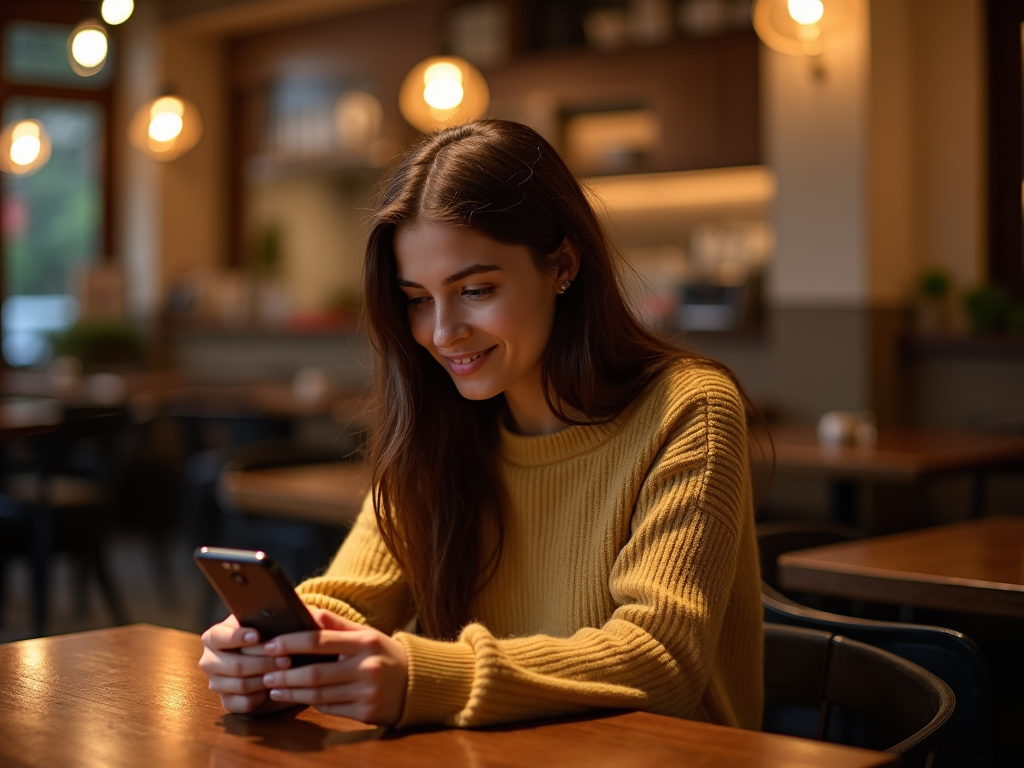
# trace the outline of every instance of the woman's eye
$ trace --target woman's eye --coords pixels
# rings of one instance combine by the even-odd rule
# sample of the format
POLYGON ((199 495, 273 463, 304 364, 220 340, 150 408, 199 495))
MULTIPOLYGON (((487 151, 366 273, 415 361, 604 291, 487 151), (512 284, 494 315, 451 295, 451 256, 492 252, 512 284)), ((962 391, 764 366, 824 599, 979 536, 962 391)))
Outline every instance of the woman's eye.
POLYGON ((411 309, 415 309, 420 307, 424 305, 430 301, 430 297, 422 296, 415 297, 408 297, 408 307, 411 309))
POLYGON ((488 287, 472 288, 467 288, 463 289, 462 294, 471 298, 481 298, 494 292, 494 286, 486 286, 488 287))

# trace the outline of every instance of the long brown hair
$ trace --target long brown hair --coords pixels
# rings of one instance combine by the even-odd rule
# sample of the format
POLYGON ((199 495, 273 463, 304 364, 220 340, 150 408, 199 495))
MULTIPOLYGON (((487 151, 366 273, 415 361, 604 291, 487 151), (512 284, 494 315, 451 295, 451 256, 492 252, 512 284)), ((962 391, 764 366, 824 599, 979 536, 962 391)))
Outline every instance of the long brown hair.
POLYGON ((407 313, 407 300, 398 286, 393 240, 396 227, 426 221, 448 223, 470 229, 502 243, 527 246, 537 269, 554 274, 556 253, 566 239, 579 250, 580 267, 570 290, 557 299, 553 329, 542 362, 542 380, 551 410, 566 424, 596 423, 616 417, 672 361, 686 358, 721 366, 653 335, 636 319, 625 303, 612 250, 581 184, 549 143, 529 127, 508 121, 484 120, 430 134, 407 154, 384 185, 370 225, 364 268, 365 307, 371 338, 380 357, 376 376, 379 422, 373 433, 374 504, 381 535, 412 588, 421 629, 434 638, 452 638, 469 619, 470 602, 494 572, 501 552, 504 493, 496 456, 503 396, 475 402, 461 397, 446 371, 412 338, 407 313))

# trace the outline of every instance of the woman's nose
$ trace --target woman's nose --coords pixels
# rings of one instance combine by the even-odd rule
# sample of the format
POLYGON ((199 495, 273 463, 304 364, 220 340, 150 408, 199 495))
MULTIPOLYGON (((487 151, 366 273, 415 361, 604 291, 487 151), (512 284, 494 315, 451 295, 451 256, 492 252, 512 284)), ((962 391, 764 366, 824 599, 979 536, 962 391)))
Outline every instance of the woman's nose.
POLYGON ((449 348, 458 340, 468 337, 470 330, 469 325, 457 310, 451 307, 447 307, 438 302, 436 306, 433 342, 436 347, 443 349, 449 348))

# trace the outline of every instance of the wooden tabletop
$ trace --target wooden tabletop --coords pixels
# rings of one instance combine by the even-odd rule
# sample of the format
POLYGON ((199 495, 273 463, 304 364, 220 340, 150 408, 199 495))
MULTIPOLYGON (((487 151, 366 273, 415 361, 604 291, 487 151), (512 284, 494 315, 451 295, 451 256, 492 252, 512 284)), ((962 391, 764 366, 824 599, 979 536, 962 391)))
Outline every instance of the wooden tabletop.
POLYGON ((1024 518, 989 517, 980 519, 785 553, 778 558, 779 577, 782 588, 870 601, 965 612, 1024 617, 1024 518))
POLYGON ((59 400, 40 397, 2 397, 0 401, 0 437, 8 438, 24 436, 53 429, 60 425, 63 418, 63 409, 59 400))
POLYGON ((978 469, 1010 462, 1024 461, 1024 437, 967 432, 951 432, 911 429, 881 428, 874 446, 837 446, 820 444, 812 427, 777 427, 770 429, 775 450, 775 465, 778 470, 825 476, 831 478, 858 480, 868 479, 912 482, 927 474, 978 469))
POLYGON ((249 470, 229 470, 222 473, 219 488, 220 497, 228 505, 252 514, 289 518, 310 522, 341 526, 350 524, 358 513, 370 486, 370 466, 366 461, 357 463, 349 462, 335 462, 249 470))
POLYGON ((196 635, 144 624, 0 645, 0 764, 8 768, 163 768, 215 768, 332 766, 446 768, 516 768, 555 765, 603 768, 707 766, 718 768, 866 768, 894 764, 892 755, 788 737, 721 727, 645 713, 603 714, 580 718, 478 730, 434 729, 392 732, 307 709, 262 719, 248 719, 224 713, 197 665, 202 647, 196 635))

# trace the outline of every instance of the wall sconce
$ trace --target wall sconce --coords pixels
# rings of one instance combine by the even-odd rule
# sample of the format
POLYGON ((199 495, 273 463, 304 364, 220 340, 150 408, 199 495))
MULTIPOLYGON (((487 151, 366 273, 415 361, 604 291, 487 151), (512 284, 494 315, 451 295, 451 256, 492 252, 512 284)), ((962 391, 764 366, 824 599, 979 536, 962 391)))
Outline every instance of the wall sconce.
POLYGON ((753 25, 760 39, 770 48, 783 54, 815 56, 842 43, 856 27, 861 12, 862 0, 756 0, 752 10, 753 25))
POLYGON ((139 150, 159 161, 171 161, 193 148, 202 136, 203 126, 197 109, 192 102, 174 95, 165 95, 142 105, 135 113, 129 127, 129 141, 139 150))
POLYGON ((0 171, 17 176, 27 176, 37 171, 47 163, 51 153, 51 142, 41 123, 33 119, 26 119, 10 124, 0 132, 0 171))
POLYGON ((69 62, 74 72, 81 76, 86 77, 97 74, 104 66, 107 60, 109 45, 108 35, 104 26, 98 21, 91 18, 80 23, 73 29, 68 38, 68 54, 69 62))
POLYGON ((489 105, 489 91, 483 75, 473 66, 462 58, 451 56, 440 56, 426 59, 415 66, 404 79, 399 96, 400 111, 408 122, 423 133, 428 133, 450 126, 469 122, 481 116, 489 105))

